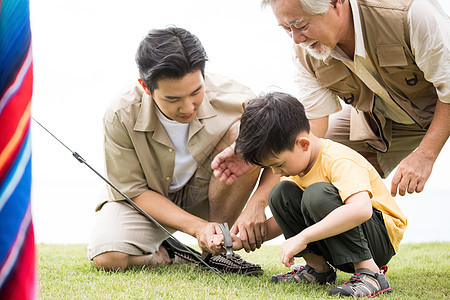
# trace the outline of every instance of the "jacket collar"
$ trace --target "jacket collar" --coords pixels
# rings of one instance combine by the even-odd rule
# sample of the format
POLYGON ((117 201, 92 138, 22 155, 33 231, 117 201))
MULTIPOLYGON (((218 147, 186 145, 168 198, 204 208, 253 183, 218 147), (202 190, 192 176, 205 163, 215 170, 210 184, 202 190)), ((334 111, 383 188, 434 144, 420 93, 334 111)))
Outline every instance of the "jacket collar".
MULTIPOLYGON (((356 0, 349 0, 349 4, 352 11, 352 15, 353 19, 355 35, 355 56, 359 56, 365 58, 366 58, 366 54, 363 35, 360 15, 359 8, 358 4, 356 0)), ((337 45, 336 48, 332 51, 331 56, 339 60, 350 60, 344 53, 337 45)), ((351 61, 354 58, 350 58, 351 61)))

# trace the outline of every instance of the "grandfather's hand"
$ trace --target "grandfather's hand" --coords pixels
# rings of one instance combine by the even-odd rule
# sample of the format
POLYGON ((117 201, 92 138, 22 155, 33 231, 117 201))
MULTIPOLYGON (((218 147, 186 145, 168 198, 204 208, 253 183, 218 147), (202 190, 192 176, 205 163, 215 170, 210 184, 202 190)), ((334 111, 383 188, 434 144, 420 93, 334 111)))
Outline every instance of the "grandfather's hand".
POLYGON ((233 183, 237 178, 250 172, 258 167, 251 164, 245 163, 242 157, 235 154, 235 143, 225 149, 221 152, 215 156, 211 164, 213 171, 214 176, 223 182, 229 185, 233 183))
POLYGON ((264 207, 261 208, 249 206, 244 210, 235 223, 231 231, 232 234, 238 235, 243 247, 246 252, 254 251, 260 248, 266 237, 267 232, 266 223, 266 216, 264 211, 264 207))
POLYGON ((391 195, 396 197, 397 191, 402 196, 404 196, 406 191, 411 194, 411 193, 415 192, 419 193, 423 191, 426 182, 431 174, 433 165, 435 160, 422 151, 417 149, 401 161, 391 182, 391 195))

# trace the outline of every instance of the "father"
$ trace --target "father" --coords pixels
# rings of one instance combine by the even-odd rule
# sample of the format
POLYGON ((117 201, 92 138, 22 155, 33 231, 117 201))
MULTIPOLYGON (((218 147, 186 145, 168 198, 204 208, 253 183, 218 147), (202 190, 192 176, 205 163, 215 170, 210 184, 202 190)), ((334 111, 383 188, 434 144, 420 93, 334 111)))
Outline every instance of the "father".
MULTIPOLYGON (((239 228, 241 236, 246 233, 253 238, 247 244, 248 251, 261 245, 262 237, 255 241, 254 234, 264 232, 260 227, 265 221, 264 209, 267 204, 268 193, 278 180, 271 172, 262 172, 259 187, 248 201, 261 170, 255 167, 232 186, 222 183, 213 176, 210 166, 212 157, 233 143, 238 134, 239 120, 245 104, 255 96, 248 88, 233 80, 222 76, 205 73, 206 53, 199 39, 185 29, 170 27, 166 29, 153 29, 140 43, 136 56, 140 76, 135 85, 121 95, 110 107, 104 117, 105 140, 104 144, 107 178, 142 209, 172 232, 179 230, 196 238, 203 253, 203 259, 213 267, 227 271, 234 271, 251 275, 261 275, 261 267, 249 263, 238 257, 217 256, 223 251, 222 245, 213 243, 211 236, 222 233, 218 223, 226 222, 239 228)), ((107 269, 124 269, 134 266, 167 264, 172 262, 196 260, 172 242, 163 231, 153 224, 126 202, 121 195, 109 188, 107 197, 97 207, 97 219, 88 251, 89 257, 97 267, 107 269)))

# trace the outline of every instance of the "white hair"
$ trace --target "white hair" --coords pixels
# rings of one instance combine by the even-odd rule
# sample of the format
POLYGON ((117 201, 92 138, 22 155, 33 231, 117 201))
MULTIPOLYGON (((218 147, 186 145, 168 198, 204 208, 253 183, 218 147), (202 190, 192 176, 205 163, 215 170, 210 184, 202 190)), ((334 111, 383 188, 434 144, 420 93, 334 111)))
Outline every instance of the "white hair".
MULTIPOLYGON (((303 10, 307 13, 311 15, 319 15, 326 14, 329 8, 329 3, 330 5, 331 0, 298 0, 302 6, 303 10)), ((273 2, 278 0, 262 0, 261 4, 263 8, 269 5, 273 2)), ((346 0, 342 0, 343 3, 346 0)))
POLYGON ((304 11, 309 14, 314 15, 319 15, 326 14, 329 8, 330 2, 330 0, 299 0, 301 4, 304 11))

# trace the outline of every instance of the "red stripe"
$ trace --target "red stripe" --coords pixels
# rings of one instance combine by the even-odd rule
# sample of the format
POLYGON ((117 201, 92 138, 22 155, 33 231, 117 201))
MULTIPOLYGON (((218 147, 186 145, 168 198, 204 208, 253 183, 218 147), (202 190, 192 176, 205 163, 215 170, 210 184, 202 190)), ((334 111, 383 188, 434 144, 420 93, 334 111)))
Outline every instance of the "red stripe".
POLYGON ((19 153, 23 148, 23 144, 25 141, 25 137, 29 131, 30 121, 30 111, 31 105, 28 106, 24 113, 13 137, 8 144, 3 150, 0 154, 0 182, 2 182, 4 178, 9 171, 11 166, 14 162, 19 154, 19 153))
MULTIPOLYGON (((1 130, 0 141, 0 153, 3 153, 3 151, 10 141, 16 132, 19 123, 31 99, 32 89, 32 67, 30 67, 24 79, 23 85, 19 90, 17 94, 13 96, 5 107, 0 116, 0 126, 1 130)), ((0 165, 0 180, 3 180, 7 172, 13 163, 19 152, 28 131, 26 130, 21 133, 20 140, 21 142, 17 144, 16 148, 12 150, 0 165)), ((30 119, 28 121, 27 128, 29 125, 30 119)))
POLYGON ((32 91, 32 81, 33 77, 32 70, 32 64, 26 74, 23 82, 21 87, 15 95, 10 99, 8 103, 5 107, 0 115, 0 126, 1 130, 0 141, 0 151, 1 153, 13 135, 20 120, 27 106, 31 99, 32 91))
POLYGON ((8 279, 4 283, 3 287, 0 291, 0 299, 36 299, 37 293, 36 279, 37 277, 36 260, 35 245, 33 225, 30 223, 24 243, 22 247, 16 263, 8 279))

